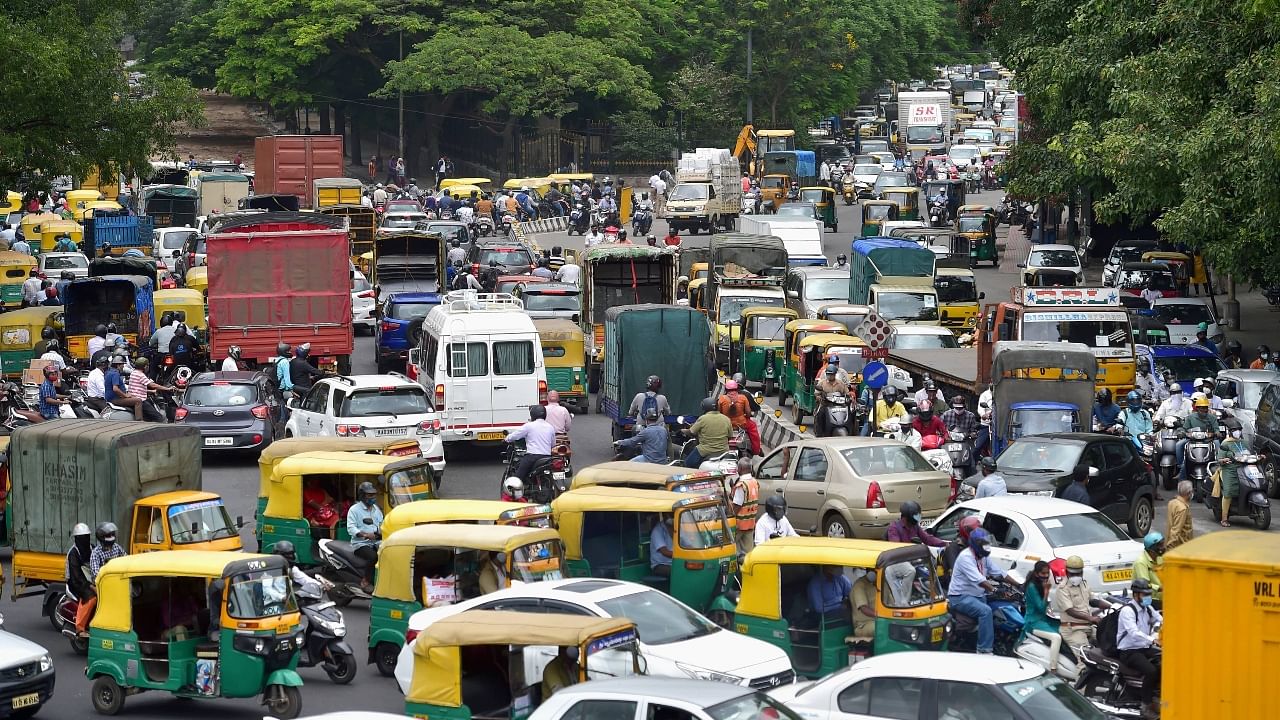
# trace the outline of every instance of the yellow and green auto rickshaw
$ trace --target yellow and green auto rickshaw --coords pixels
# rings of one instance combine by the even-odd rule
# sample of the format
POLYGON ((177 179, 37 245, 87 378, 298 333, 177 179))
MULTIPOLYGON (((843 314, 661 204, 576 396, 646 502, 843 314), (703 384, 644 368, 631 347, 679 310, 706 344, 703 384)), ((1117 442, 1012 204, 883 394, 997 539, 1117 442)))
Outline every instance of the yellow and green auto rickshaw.
POLYGON ((189 267, 184 274, 183 283, 185 288, 196 290, 202 293, 207 305, 208 289, 209 280, 207 266, 189 267))
POLYGON ((46 223, 63 220, 59 215, 47 212, 23 214, 19 227, 22 235, 34 251, 39 245, 39 240, 42 226, 46 223))
POLYGON ((805 318, 799 318, 785 323, 783 330, 783 345, 778 384, 777 383, 779 407, 785 406, 788 393, 788 384, 795 384, 795 369, 799 366, 798 343, 809 335, 821 333, 847 333, 847 328, 841 323, 834 320, 825 320, 805 318))
POLYGON ((861 355, 866 344, 861 338, 845 333, 842 326, 839 332, 807 334, 796 343, 794 365, 790 360, 784 371, 784 389, 792 401, 791 419, 793 423, 800 426, 805 417, 813 414, 817 404, 815 385, 830 356, 835 355, 841 359, 840 366, 850 377, 851 390, 856 391, 856 374, 860 372, 866 361, 861 355))
POLYGON ((832 187, 820 186, 800 187, 799 196, 801 202, 813 202, 818 215, 822 220, 824 228, 828 228, 835 232, 837 231, 837 221, 835 209, 835 191, 832 187))
POLYGON ((889 200, 867 200, 862 203, 862 214, 861 237, 868 237, 877 236, 881 234, 884 221, 898 221, 900 211, 897 203, 889 200))
POLYGON ((731 527, 737 525, 730 506, 730 480, 723 472, 694 470, 680 466, 622 461, 611 461, 590 466, 576 471, 570 488, 597 486, 626 487, 641 489, 652 489, 700 495, 715 495, 720 500, 731 527))
POLYGON ((691 280, 688 285, 688 297, 689 307, 697 310, 705 314, 709 313, 706 304, 706 291, 707 279, 704 277, 691 280))
POLYGON ((382 676, 393 677, 398 655, 403 646, 410 615, 425 608, 451 604, 511 586, 512 582, 524 583, 560 579, 563 553, 560 538, 554 529, 505 525, 445 524, 436 523, 405 528, 384 539, 378 553, 377 573, 369 615, 369 663, 375 663, 382 676))
POLYGON ((0 215, 7 216, 13 214, 21 214, 23 210, 22 194, 16 191, 10 190, 0 200, 4 201, 0 205, 0 215))
POLYGON ((576 413, 589 414, 589 401, 586 388, 586 356, 585 335, 581 327, 576 323, 564 318, 534 319, 541 342, 548 389, 558 391, 561 404, 573 407, 576 413))
POLYGON ((979 301, 985 299, 985 294, 977 290, 976 279, 972 270, 967 268, 945 267, 940 261, 935 271, 934 285, 938 298, 941 325, 947 328, 957 335, 974 332, 980 310, 979 301))
POLYGON ((259 473, 259 488, 255 518, 263 516, 271 488, 271 479, 276 466, 286 458, 308 452, 329 451, 372 454, 393 457, 422 457, 420 445, 416 439, 360 437, 292 437, 276 440, 261 451, 258 459, 259 473))
POLYGON ((61 306, 38 306, 0 313, 0 373, 6 378, 20 377, 23 369, 29 368, 29 361, 40 357, 42 346, 42 333, 45 328, 56 328, 56 318, 62 311, 61 306))
POLYGON ((664 591, 719 623, 727 622, 734 604, 727 594, 736 570, 736 546, 718 496, 624 487, 592 486, 568 490, 551 503, 565 550, 565 572, 567 576, 609 578, 639 582, 664 591), (660 533, 654 525, 672 518, 670 567, 667 576, 651 564, 651 537, 660 533))
POLYGON ((205 333, 207 327, 205 301, 201 292, 190 288, 174 288, 176 289, 156 290, 153 294, 154 313, 157 317, 161 316, 166 312, 172 312, 179 321, 185 323, 190 330, 196 331, 196 336, 202 340, 208 339, 205 333))
POLYGON ((773 394, 781 375, 781 368, 784 357, 783 327, 789 322, 798 318, 797 312, 787 308, 752 306, 743 309, 741 316, 742 331, 736 344, 737 367, 748 383, 759 383, 763 388, 762 393, 768 397, 773 394))
POLYGON ((774 644, 787 652, 797 673, 810 678, 823 677, 868 655, 904 651, 946 649, 948 620, 947 605, 929 548, 921 545, 857 539, 818 537, 783 537, 759 545, 746 555, 742 570, 742 589, 734 619, 735 631, 774 644), (826 567, 857 576, 852 597, 874 596, 874 618, 867 617, 856 608, 847 606, 824 615, 811 607, 806 587, 826 567), (861 629, 854 625, 854 618, 859 618, 861 629), (870 587, 859 587, 858 583, 871 583, 870 587))
MULTIPOLYGON (((473 186, 477 189, 483 192, 490 192, 493 182, 490 178, 478 177, 470 177, 466 178, 449 178, 441 181, 439 185, 439 189, 444 190, 449 190, 451 197, 455 192, 454 188, 460 186, 473 186)), ((469 197, 469 190, 463 194, 464 198, 469 197)))
MULTIPOLYGON (((357 501, 357 489, 362 482, 371 482, 378 491, 377 502, 384 514, 397 505, 417 500, 429 499, 435 495, 435 478, 429 460, 418 457, 400 457, 331 451, 314 451, 283 458, 273 469, 265 508, 257 519, 256 536, 260 550, 271 551, 280 539, 294 542, 299 565, 310 566, 318 563, 317 542, 321 539, 350 540, 345 517, 350 505, 357 501), (309 504, 312 499, 321 507, 317 509, 309 504)), ((349 602, 350 596, 335 596, 335 602, 349 602)))
POLYGON ((543 528, 552 527, 552 509, 550 505, 498 500, 436 498, 429 500, 415 501, 398 505, 385 515, 382 527, 383 538, 387 538, 405 528, 434 523, 451 524, 512 525, 524 527, 543 528))
POLYGON ((970 267, 976 267, 978 262, 990 261, 995 268, 999 265, 996 232, 996 216, 993 207, 982 205, 963 205, 959 208, 955 223, 957 236, 968 239, 970 263, 970 267))
POLYGON ((67 202, 67 207, 71 212, 75 220, 82 221, 84 217, 85 210, 91 202, 101 201, 103 197, 102 193, 95 189, 81 189, 68 191, 64 196, 67 202))
POLYGON ((1142 253, 1141 261, 1145 263, 1156 263, 1166 265, 1173 273, 1176 286, 1181 297, 1189 296, 1188 287, 1193 266, 1192 259, 1189 255, 1180 252, 1151 251, 1142 253))
POLYGON ((34 251, 41 253, 53 252, 57 245, 58 239, 65 235, 78 245, 83 241, 83 226, 75 221, 59 219, 41 223, 40 228, 40 234, 38 238, 28 237, 28 241, 34 251))
POLYGON ((21 252, 5 250, 0 252, 0 303, 5 309, 20 308, 23 303, 23 283, 31 276, 31 271, 37 267, 37 260, 32 256, 21 252))
MULTIPOLYGON (((405 701, 405 715, 426 720, 524 720, 560 687, 594 680, 642 675, 646 671, 635 623, 625 618, 483 610, 470 610, 434 621, 412 639, 413 670, 405 701)), ((613 718, 611 702, 605 710, 572 711, 583 719, 613 718)), ((635 711, 627 708, 620 717, 630 717, 635 711)))
POLYGON ((920 220, 920 197, 919 190, 915 187, 886 187, 880 193, 883 201, 898 203, 898 220, 920 220))
POLYGON ((195 699, 261 697, 268 713, 279 718, 297 718, 301 712, 301 678, 295 670, 304 634, 285 559, 277 556, 208 551, 161 551, 119 557, 105 564, 96 577, 98 599, 95 616, 90 624, 86 675, 92 682, 90 697, 94 709, 102 715, 117 715, 123 708, 127 696, 149 690, 167 691, 180 698, 195 699))

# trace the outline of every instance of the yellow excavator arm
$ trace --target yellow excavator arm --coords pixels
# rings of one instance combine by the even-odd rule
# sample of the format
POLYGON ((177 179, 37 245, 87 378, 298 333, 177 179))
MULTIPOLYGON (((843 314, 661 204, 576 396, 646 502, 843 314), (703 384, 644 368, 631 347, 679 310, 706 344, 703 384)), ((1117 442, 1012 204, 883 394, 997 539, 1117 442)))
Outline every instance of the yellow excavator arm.
POLYGON ((733 153, 739 160, 741 166, 753 176, 756 174, 757 142, 753 125, 747 124, 742 129, 738 135, 733 153))

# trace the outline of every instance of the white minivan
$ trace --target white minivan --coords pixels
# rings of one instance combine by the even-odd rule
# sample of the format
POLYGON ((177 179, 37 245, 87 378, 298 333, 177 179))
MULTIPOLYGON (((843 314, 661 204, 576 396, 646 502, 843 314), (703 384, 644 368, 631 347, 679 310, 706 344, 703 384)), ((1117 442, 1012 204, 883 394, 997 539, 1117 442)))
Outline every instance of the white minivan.
POLYGON ((506 293, 486 294, 468 290, 451 292, 425 318, 420 346, 409 351, 408 375, 426 387, 442 424, 442 437, 446 442, 467 441, 499 441, 529 420, 529 407, 546 400, 547 384, 540 339, 532 319, 524 311, 521 301, 506 293))

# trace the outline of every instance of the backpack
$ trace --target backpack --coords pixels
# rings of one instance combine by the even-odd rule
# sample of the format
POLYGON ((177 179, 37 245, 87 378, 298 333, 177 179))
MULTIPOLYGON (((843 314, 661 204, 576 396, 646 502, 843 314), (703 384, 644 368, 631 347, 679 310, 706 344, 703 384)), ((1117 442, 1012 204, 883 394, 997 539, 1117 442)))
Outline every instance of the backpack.
POLYGON ((649 409, 658 410, 658 403, 656 395, 646 392, 640 411, 640 419, 642 419, 646 416, 649 409))
POLYGON ((282 360, 287 362, 287 358, 278 358, 273 361, 269 362, 267 366, 271 370, 265 375, 267 376, 266 385, 268 393, 272 395, 277 395, 281 394, 281 389, 279 383, 279 370, 278 365, 282 360))
POLYGON ((1114 657, 1118 655, 1119 625, 1120 614, 1126 609, 1131 609, 1135 615, 1135 621, 1138 608, 1131 603, 1125 603, 1118 611, 1107 614, 1101 620, 1096 629, 1096 637, 1095 646, 1101 650, 1106 656, 1114 657))

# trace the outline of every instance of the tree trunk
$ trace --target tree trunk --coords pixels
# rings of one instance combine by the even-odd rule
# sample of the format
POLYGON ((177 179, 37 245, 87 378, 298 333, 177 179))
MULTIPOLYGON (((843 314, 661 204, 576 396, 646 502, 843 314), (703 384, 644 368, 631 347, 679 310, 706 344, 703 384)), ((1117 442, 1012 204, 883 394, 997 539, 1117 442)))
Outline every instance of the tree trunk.
POLYGON ((367 163, 363 156, 361 145, 361 133, 363 130, 363 124, 361 121, 361 112, 356 110, 352 113, 350 125, 349 144, 351 162, 359 167, 364 168, 367 163))
POLYGON ((332 135, 332 131, 330 117, 330 105, 326 103, 317 106, 319 130, 319 134, 324 135, 332 135))

